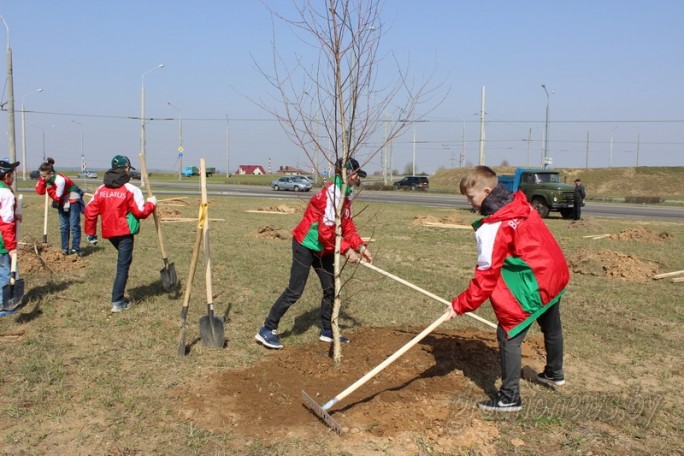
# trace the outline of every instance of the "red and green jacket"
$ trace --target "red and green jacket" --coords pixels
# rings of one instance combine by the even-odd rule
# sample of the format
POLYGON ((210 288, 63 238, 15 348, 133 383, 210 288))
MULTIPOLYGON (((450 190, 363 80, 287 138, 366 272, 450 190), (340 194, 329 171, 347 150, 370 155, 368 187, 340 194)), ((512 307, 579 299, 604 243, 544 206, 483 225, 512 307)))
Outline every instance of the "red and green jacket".
POLYGON ((41 178, 39 178, 37 184, 36 182, 35 190, 39 195, 43 195, 47 192, 51 199, 63 207, 65 202, 69 201, 70 193, 73 192, 77 192, 80 188, 67 176, 55 172, 48 181, 41 178))
MULTIPOLYGON (((311 198, 302 219, 292 232, 296 241, 308 249, 327 255, 334 253, 335 243, 335 209, 341 195, 342 178, 336 177, 334 181, 326 185, 315 195, 311 198)), ((352 190, 348 188, 344 199, 341 216, 342 237, 340 251, 343 255, 349 249, 358 250, 360 246, 365 244, 358 234, 353 220, 351 208, 352 198, 352 190)))
POLYGON ((524 194, 518 191, 514 195, 514 200, 493 214, 474 223, 478 254, 474 277, 465 291, 452 300, 453 310, 459 314, 475 310, 489 298, 499 323, 510 338, 520 333, 561 298, 569 281, 569 270, 566 259, 558 243, 537 212, 528 203, 524 194))
POLYGON ((140 228, 140 219, 144 219, 154 212, 156 206, 150 202, 146 202, 141 190, 133 184, 128 183, 130 176, 114 170, 110 170, 105 173, 104 183, 96 191, 86 206, 84 232, 88 235, 96 235, 97 216, 101 216, 101 234, 103 238, 108 239, 114 237, 126 235, 134 235, 138 233, 140 228))
POLYGON ((14 250, 17 246, 15 213, 16 207, 16 199, 13 190, 3 182, 0 182, 0 254, 7 254, 10 250, 14 250))

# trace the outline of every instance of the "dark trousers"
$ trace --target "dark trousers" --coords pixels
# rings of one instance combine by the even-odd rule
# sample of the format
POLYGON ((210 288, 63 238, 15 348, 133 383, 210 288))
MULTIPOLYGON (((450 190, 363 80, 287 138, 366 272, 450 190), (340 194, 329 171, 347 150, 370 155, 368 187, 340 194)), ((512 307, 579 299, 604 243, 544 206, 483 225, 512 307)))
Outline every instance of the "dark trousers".
POLYGON ((320 309, 321 326, 325 330, 331 329, 332 304, 334 296, 334 254, 322 256, 319 252, 313 251, 301 245, 293 237, 292 244, 292 262, 288 286, 272 306, 264 324, 267 329, 272 330, 277 329, 281 318, 287 311, 302 295, 309 275, 309 271, 312 267, 318 276, 323 293, 320 309))
POLYGON ((579 201, 575 200, 573 206, 573 219, 576 220, 580 220, 581 216, 582 201, 580 199, 579 201))
POLYGON ((60 222, 61 246, 63 252, 69 252, 69 245, 70 233, 71 235, 71 249, 80 252, 81 229, 80 224, 80 218, 83 206, 80 201, 71 205, 69 211, 65 211, 61 206, 57 208, 60 222))
MULTIPOLYGON (((529 327, 511 339, 507 339, 505 332, 499 324, 497 331, 497 336, 501 358, 502 386, 500 390, 508 399, 515 400, 520 397, 519 383, 522 366, 522 360, 521 345, 528 331, 529 327)), ((560 301, 550 308, 537 319, 543 333, 546 356, 546 365, 544 371, 555 378, 564 378, 563 367, 563 337, 560 314, 560 301)))
POLYGON ((117 249, 118 253, 116 275, 112 290, 112 303, 120 303, 124 301, 124 295, 129 273, 129 269, 132 262, 132 257, 134 245, 134 235, 125 235, 114 237, 109 239, 110 243, 117 249))

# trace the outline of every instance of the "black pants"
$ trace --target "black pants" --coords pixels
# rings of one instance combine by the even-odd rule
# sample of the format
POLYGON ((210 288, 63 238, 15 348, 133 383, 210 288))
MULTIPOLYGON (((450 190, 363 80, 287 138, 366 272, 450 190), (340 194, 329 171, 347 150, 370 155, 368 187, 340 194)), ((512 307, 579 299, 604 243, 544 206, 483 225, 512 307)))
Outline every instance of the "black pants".
MULTIPOLYGON (((497 334, 501 360, 502 380, 501 392, 512 401, 520 397, 519 383, 522 366, 522 360, 521 345, 528 331, 529 327, 511 339, 507 339, 505 332, 499 324, 497 334)), ((560 314, 560 301, 550 308, 537 319, 543 333, 546 356, 546 365, 544 371, 555 378, 564 378, 563 367, 563 337, 560 314)))
POLYGON ((270 330, 277 329, 281 318, 287 311, 302 295, 309 275, 309 271, 312 267, 319 278, 323 293, 320 310, 321 325, 324 330, 331 330, 332 303, 334 296, 334 255, 322 255, 301 245, 293 237, 292 244, 292 261, 289 284, 271 308, 269 314, 264 323, 265 327, 270 330))
POLYGON ((581 216, 581 210, 583 202, 581 200, 579 201, 575 200, 573 206, 573 219, 576 220, 580 220, 581 216))

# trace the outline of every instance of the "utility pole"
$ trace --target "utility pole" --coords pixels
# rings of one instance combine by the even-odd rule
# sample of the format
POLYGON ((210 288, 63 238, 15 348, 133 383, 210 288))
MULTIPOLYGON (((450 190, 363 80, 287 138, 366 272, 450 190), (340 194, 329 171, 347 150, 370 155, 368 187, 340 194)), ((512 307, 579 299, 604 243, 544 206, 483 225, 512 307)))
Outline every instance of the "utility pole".
MULTIPOLYGON (((8 102, 8 126, 9 148, 9 159, 10 163, 16 162, 16 142, 15 119, 15 105, 13 79, 12 52, 10 41, 9 27, 1 15, 0 18, 5 26, 7 31, 7 45, 6 50, 7 72, 8 102)), ((11 187, 16 188, 16 180, 11 187)), ((25 163, 21 166, 26 167, 25 163)))
POLYGON ((480 150, 479 165, 485 165, 485 86, 482 86, 481 93, 481 100, 480 123, 480 150))

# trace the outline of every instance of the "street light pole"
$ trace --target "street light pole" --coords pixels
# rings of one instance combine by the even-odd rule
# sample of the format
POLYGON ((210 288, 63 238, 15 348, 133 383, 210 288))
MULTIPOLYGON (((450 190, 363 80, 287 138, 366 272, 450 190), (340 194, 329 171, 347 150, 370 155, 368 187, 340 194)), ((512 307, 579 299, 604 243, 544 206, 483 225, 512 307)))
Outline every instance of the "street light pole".
MULTIPOLYGON (((9 148, 9 158, 11 163, 16 162, 16 142, 15 119, 15 104, 14 95, 13 76, 12 53, 10 42, 10 38, 9 27, 5 21, 3 16, 0 16, 0 19, 6 27, 7 35, 6 55, 7 69, 7 73, 6 86, 8 90, 8 126, 9 148)), ((12 187, 16 189, 16 183, 13 183, 12 187)))
POLYGON ((26 179, 26 165, 27 167, 26 158, 26 139, 25 118, 24 97, 37 93, 42 92, 43 88, 39 88, 22 96, 21 109, 21 119, 22 141, 22 180, 25 181, 26 179))
POLYGON ((179 155, 178 153, 179 161, 179 181, 182 180, 182 160, 184 151, 183 142, 183 119, 181 110, 170 102, 166 103, 179 113, 179 145, 178 149, 179 155))
MULTIPOLYGON (((146 74, 157 69, 164 67, 163 63, 156 66, 142 73, 141 80, 141 113, 140 118, 141 122, 140 145, 140 153, 146 160, 146 143, 145 120, 145 100, 144 79, 146 74)), ((146 176, 141 175, 141 186, 145 187, 146 176)))
POLYGON ((465 119, 461 116, 457 114, 456 115, 458 117, 462 120, 462 148, 459 162, 459 166, 461 169, 464 165, 465 157, 465 119))
MULTIPOLYGON (((46 156, 45 137, 45 133, 46 127, 44 127, 34 124, 30 124, 30 125, 40 129, 42 133, 42 154, 43 156, 41 161, 46 162, 47 157, 46 156)), ((56 125, 52 125, 48 128, 54 128, 55 126, 56 125)))
POLYGON ((545 119, 545 124, 544 145, 544 149, 543 168, 547 170, 549 157, 548 156, 548 134, 549 120, 550 100, 550 96, 545 84, 540 85, 544 90, 546 94, 547 100, 545 119))
POLYGON ((613 146, 613 133, 618 126, 615 126, 611 131, 610 141, 609 156, 609 161, 608 166, 609 168, 612 167, 613 146))

